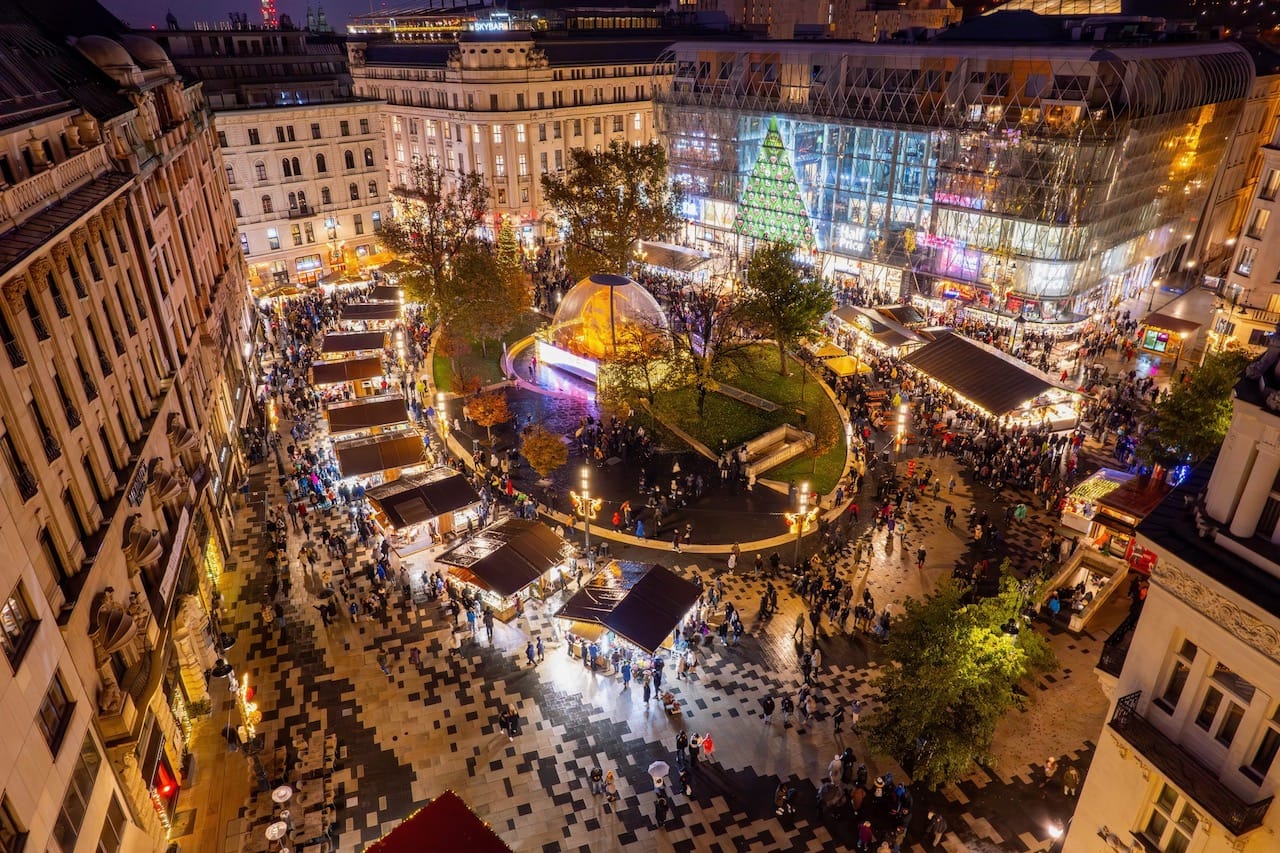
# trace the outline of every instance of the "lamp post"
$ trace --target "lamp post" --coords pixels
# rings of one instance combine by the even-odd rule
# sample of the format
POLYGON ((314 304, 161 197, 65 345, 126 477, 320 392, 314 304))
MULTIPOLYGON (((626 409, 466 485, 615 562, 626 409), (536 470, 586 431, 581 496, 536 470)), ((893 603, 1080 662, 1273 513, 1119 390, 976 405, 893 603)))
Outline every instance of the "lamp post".
POLYGON ((447 415, 445 408, 445 393, 438 391, 436 395, 436 409, 442 441, 446 440, 448 428, 447 415))
POLYGON ((581 493, 570 492, 576 511, 583 518, 584 528, 584 551, 590 552, 590 521, 595 518, 602 503, 600 498, 591 498, 589 494, 589 466, 584 465, 581 469, 581 493))
POLYGON ((799 497, 799 506, 797 512, 783 513, 788 522, 795 527, 796 533, 795 555, 793 565, 798 566, 800 557, 801 542, 806 529, 816 516, 821 507, 816 506, 809 508, 809 483, 804 481, 801 485, 799 497))

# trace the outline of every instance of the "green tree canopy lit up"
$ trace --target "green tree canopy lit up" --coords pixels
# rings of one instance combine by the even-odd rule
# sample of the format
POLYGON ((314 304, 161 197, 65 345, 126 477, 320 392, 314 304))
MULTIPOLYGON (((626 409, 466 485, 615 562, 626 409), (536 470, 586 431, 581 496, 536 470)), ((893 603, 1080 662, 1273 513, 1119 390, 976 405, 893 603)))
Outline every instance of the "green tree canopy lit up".
POLYGON ((1203 364, 1191 373, 1186 382, 1177 382, 1157 402, 1145 418, 1138 453, 1143 460, 1169 468, 1186 463, 1199 462, 1214 453, 1222 443, 1230 423, 1232 408, 1232 391, 1251 357, 1240 349, 1208 353, 1203 364))

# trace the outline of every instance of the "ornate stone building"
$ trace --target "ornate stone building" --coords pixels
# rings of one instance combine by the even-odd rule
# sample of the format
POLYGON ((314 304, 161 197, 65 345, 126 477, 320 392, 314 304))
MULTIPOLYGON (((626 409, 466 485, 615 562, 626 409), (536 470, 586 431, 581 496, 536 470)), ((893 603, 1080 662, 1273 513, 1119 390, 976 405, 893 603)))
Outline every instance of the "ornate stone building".
POLYGON ((1274 851, 1280 816, 1273 799, 1280 782, 1280 529, 1280 378, 1276 371, 1280 349, 1272 349, 1237 385, 1232 425, 1215 464, 1195 470, 1138 528, 1137 545, 1150 553, 1152 569, 1144 606, 1132 634, 1117 632, 1104 647, 1097 672, 1112 700, 1112 714, 1100 738, 1066 841, 1065 850, 1274 851))
POLYGON ((0 458, 0 624, 6 660, 0 667, 0 701, 7 731, 0 741, 0 838, 24 837, 26 850, 162 850, 183 783, 185 740, 206 693, 204 671, 213 664, 218 579, 225 554, 232 497, 244 471, 238 436, 250 410, 244 366, 251 314, 222 159, 200 85, 183 84, 162 48, 132 34, 92 0, 14 1, 4 11, 7 50, 0 53, 0 292, 0 458))

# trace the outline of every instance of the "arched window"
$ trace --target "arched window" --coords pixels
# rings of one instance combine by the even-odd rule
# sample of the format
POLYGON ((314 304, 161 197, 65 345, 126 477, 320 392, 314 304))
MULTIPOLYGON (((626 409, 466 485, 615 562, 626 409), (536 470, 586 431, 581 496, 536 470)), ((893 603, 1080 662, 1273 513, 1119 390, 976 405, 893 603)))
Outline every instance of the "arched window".
POLYGON ((372 149, 370 148, 365 148, 363 153, 365 166, 370 167, 375 166, 372 149))
POLYGON ((297 196, 298 203, 300 208, 304 209, 307 207, 307 203, 305 193, 301 191, 298 191, 297 196))
POLYGON ((298 205, 297 204, 297 198, 295 193, 291 192, 287 195, 288 201, 288 205, 290 210, 296 210, 298 205))
POLYGON ((369 197, 378 197, 378 186, 376 180, 372 180, 368 182, 368 193, 369 197))
POLYGON ((227 164, 225 168, 226 175, 228 184, 233 185, 236 183, 234 169, 233 165, 227 164))
POLYGON ((325 173, 327 169, 326 159, 324 153, 318 153, 315 158, 316 169, 317 173, 325 173))
POLYGON ((242 218, 242 213, 241 204, 238 199, 233 199, 233 210, 235 218, 242 218))
POLYGON ((351 201, 355 201, 359 200, 359 193, 357 184, 353 182, 349 184, 349 193, 351 201))
POLYGON ((302 173, 299 158, 295 157, 291 161, 294 176, 301 177, 302 173))
POLYGON ((267 170, 264 162, 260 160, 255 162, 255 170, 256 180, 261 181, 267 180, 267 170))
POLYGON ((347 149, 344 153, 345 168, 350 169, 355 169, 355 160, 353 152, 347 149))
POLYGON ((282 158, 282 171, 285 178, 292 177, 293 174, 291 164, 288 158, 282 158))
POLYGON ((329 187, 321 187, 321 200, 323 205, 328 205, 332 204, 331 193, 329 187))
POLYGON ((273 212, 273 204, 270 196, 264 194, 261 198, 262 212, 265 214, 269 214, 273 212))

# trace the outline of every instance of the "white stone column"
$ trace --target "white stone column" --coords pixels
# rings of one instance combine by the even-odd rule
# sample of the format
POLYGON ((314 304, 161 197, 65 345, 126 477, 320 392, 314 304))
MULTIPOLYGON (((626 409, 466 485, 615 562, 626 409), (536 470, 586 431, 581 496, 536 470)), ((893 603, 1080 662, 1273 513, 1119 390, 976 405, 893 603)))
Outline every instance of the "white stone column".
POLYGON ((1232 535, 1239 537, 1250 537, 1254 534, 1280 467, 1280 450, 1276 446, 1259 444, 1257 448, 1257 454, 1231 520, 1230 531, 1232 535))
POLYGON ((1225 440, 1215 464, 1206 492, 1205 507, 1208 515, 1218 522, 1225 523, 1229 521, 1248 479, 1255 443, 1253 437, 1246 435, 1240 430, 1232 429, 1225 440))

